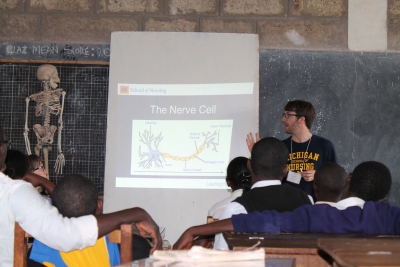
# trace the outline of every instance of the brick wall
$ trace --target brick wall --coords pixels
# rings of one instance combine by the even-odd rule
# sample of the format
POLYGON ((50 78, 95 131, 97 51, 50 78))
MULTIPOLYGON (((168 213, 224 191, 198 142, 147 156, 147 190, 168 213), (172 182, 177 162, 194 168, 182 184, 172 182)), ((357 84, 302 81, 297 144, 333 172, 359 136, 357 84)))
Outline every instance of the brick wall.
MULTIPOLYGON (((156 31, 201 32, 254 33, 258 33, 260 37, 260 49, 340 50, 347 50, 347 34, 348 0, 342 0, 0 0, 0 41, 43 42, 70 43, 93 43, 108 44, 110 40, 110 32, 115 31, 156 31)), ((391 15, 394 32, 398 27, 395 21, 395 17, 399 17, 398 13, 400 1, 391 1, 393 8, 391 15)), ((393 39, 392 43, 395 47, 397 39, 393 39)))
MULTIPOLYGON (((110 32, 115 31, 156 31, 201 32, 256 33, 260 35, 260 49, 332 50, 348 50, 348 2, 353 0, 0 0, 0 41, 46 42, 69 43, 83 43, 106 44, 110 43, 110 32)), ((395 51, 400 50, 400 0, 387 0, 388 8, 387 12, 388 50, 395 51)))

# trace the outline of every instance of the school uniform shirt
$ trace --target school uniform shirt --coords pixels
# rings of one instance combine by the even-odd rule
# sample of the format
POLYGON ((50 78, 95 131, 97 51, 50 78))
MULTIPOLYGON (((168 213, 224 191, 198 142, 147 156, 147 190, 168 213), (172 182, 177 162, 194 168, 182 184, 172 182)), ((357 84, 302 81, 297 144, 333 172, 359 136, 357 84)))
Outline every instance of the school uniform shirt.
POLYGON ((238 197, 242 196, 243 192, 243 189, 236 189, 238 190, 233 191, 229 197, 222 200, 216 203, 210 208, 208 212, 208 216, 212 216, 214 218, 218 219, 220 216, 225 207, 238 197))
POLYGON ((389 203, 368 201, 364 203, 363 208, 359 206, 352 206, 342 210, 328 205, 304 205, 291 212, 286 212, 280 213, 273 211, 254 212, 246 215, 242 214, 232 216, 232 222, 235 232, 253 232, 274 234, 285 233, 285 232, 292 233, 298 232, 303 233, 343 233, 366 234, 383 234, 396 235, 400 234, 400 208, 389 203))
MULTIPOLYGON (((311 199, 303 192, 286 185, 282 185, 279 180, 263 180, 257 182, 252 186, 251 190, 244 195, 228 205, 227 205, 219 218, 219 220, 230 218, 234 214, 246 214, 254 209, 264 210, 265 209, 277 209, 281 211, 285 211, 292 210, 304 204, 312 204, 311 199), (262 200, 258 199, 262 196, 262 200), (244 205, 248 206, 247 209, 244 205)), ((228 246, 222 234, 223 233, 215 234, 214 249, 219 250, 229 250, 228 246)))
POLYGON ((99 239, 98 239, 95 245, 86 248, 82 250, 75 250, 68 252, 61 252, 51 248, 36 240, 33 243, 30 259, 43 264, 48 267, 63 267, 74 266, 97 267, 108 267, 120 265, 120 252, 119 254, 118 244, 109 242, 107 235, 99 239))

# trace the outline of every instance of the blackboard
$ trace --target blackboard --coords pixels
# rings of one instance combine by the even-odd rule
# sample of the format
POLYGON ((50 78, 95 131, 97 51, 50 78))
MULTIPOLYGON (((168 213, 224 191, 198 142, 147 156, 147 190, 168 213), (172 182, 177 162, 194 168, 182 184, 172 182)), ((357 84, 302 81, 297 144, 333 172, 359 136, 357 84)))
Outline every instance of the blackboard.
MULTIPOLYGON (((389 200, 400 207, 400 53, 322 52, 262 50, 260 54, 260 119, 259 124, 261 137, 274 136, 281 139, 286 138, 281 121, 281 114, 287 101, 295 99, 304 99, 313 103, 317 111, 317 117, 311 130, 315 134, 328 138, 335 144, 339 162, 348 171, 352 171, 356 165, 364 161, 373 160, 382 162, 388 166, 392 173, 393 183, 389 200)), ((95 147, 90 149, 92 155, 90 160, 85 162, 85 168, 97 166, 94 170, 85 169, 84 175, 91 177, 102 194, 105 156, 106 111, 108 92, 108 67, 57 66, 61 80, 60 87, 67 91, 67 108, 65 116, 66 131, 81 131, 80 121, 84 122, 86 117, 82 120, 83 113, 90 117, 91 127, 86 136, 95 147), (89 96, 90 104, 87 104, 81 96, 89 96)), ((7 135, 18 137, 13 139, 13 148, 25 150, 22 136, 25 112, 25 97, 41 88, 35 74, 38 65, 4 64, 0 68, 0 118, 6 122, 7 135)), ((73 160, 72 169, 66 171, 82 172, 82 158, 86 158, 87 147, 79 140, 64 138, 63 149, 68 152, 67 160, 73 160), (73 144, 80 144, 79 149, 73 144)))
POLYGON ((0 42, 0 60, 43 60, 80 62, 82 61, 87 62, 109 62, 110 54, 110 45, 80 44, 71 44, 49 43, 37 43, 15 42, 0 42))
POLYGON ((313 103, 317 112, 317 117, 311 130, 315 134, 328 138, 335 144, 339 162, 349 172, 353 170, 355 166, 364 161, 374 160, 384 163, 391 170, 393 181, 392 189, 389 200, 396 205, 400 205, 400 72, 400 54, 390 53, 330 52, 284 51, 271 50, 260 52, 260 119, 259 124, 261 137, 274 136, 281 139, 289 137, 285 134, 281 121, 283 109, 288 100, 303 99, 313 103))
MULTIPOLYGON (((55 140, 52 146, 52 150, 49 154, 49 167, 48 171, 52 182, 57 183, 65 174, 78 173, 87 177, 95 184, 100 195, 103 195, 107 121, 109 70, 108 66, 78 65, 60 65, 54 64, 58 71, 60 79, 59 87, 66 92, 63 117, 62 148, 65 157, 66 163, 62 174, 56 174, 54 168, 57 155, 57 145, 58 131, 55 135, 55 140)), ((11 148, 26 152, 23 133, 24 129, 26 105, 25 97, 43 90, 41 83, 36 77, 37 69, 42 64, 25 64, 3 63, 0 67, 0 122, 11 141, 11 148)), ((31 101, 29 105, 28 125, 30 129, 29 136, 32 152, 38 141, 32 128, 34 124, 43 124, 43 117, 35 117, 35 110, 36 102, 31 101)), ((58 116, 52 115, 49 124, 58 126, 58 116)))

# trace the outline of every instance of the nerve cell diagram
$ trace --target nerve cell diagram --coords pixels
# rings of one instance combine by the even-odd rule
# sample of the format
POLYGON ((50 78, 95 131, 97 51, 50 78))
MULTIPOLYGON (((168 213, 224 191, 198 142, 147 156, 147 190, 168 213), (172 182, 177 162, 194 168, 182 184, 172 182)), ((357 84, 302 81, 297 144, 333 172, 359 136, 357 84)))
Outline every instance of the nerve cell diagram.
POLYGON ((233 120, 196 120, 192 121, 180 120, 134 120, 132 123, 132 148, 131 175, 148 175, 201 176, 221 176, 225 175, 226 167, 229 162, 230 145, 231 141, 233 120))

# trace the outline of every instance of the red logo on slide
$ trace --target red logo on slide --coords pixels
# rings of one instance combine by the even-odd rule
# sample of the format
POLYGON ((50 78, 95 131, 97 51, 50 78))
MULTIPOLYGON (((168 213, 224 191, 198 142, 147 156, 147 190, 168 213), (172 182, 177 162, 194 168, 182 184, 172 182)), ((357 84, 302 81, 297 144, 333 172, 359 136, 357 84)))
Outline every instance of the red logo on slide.
POLYGON ((127 85, 120 85, 119 88, 119 94, 126 95, 130 94, 129 93, 129 86, 127 85))

